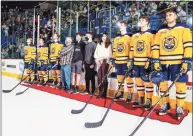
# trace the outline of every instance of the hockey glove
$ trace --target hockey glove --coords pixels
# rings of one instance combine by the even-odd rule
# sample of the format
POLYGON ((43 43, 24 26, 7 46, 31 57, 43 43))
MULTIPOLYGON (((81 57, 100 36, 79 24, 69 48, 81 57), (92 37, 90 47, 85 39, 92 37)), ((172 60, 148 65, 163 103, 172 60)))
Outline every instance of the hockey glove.
POLYGON ((109 66, 111 67, 115 67, 115 60, 112 58, 110 58, 110 61, 109 66))
POLYGON ((190 58, 184 58, 182 62, 181 72, 182 71, 184 73, 188 72, 190 70, 192 61, 191 60, 190 58))
POLYGON ((150 65, 150 61, 151 61, 149 58, 145 64, 144 68, 147 69, 148 69, 150 65))
POLYGON ((133 59, 129 59, 127 65, 128 69, 133 69, 133 59))
POLYGON ((160 65, 160 61, 157 59, 153 59, 152 62, 154 64, 154 68, 156 71, 160 71, 161 69, 160 65))

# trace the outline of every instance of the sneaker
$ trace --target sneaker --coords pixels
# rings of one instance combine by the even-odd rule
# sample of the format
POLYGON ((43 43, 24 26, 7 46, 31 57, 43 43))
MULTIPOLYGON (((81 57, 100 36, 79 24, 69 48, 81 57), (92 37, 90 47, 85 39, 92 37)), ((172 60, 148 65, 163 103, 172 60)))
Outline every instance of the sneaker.
POLYGON ((150 99, 147 99, 143 106, 145 109, 145 110, 149 110, 151 107, 152 102, 151 101, 150 99))
POLYGON ((75 91, 78 93, 80 93, 79 88, 80 87, 75 87, 75 91))
POLYGON ((126 103, 130 103, 132 100, 132 93, 129 93, 127 98, 126 103))
POLYGON ((177 105, 176 111, 176 115, 178 120, 182 119, 181 118, 184 114, 183 108, 182 107, 178 107, 177 105))
POLYGON ((42 86, 43 85, 43 81, 41 81, 36 85, 38 86, 42 86))
POLYGON ((133 102, 132 108, 133 107, 134 108, 138 108, 143 106, 144 101, 144 97, 141 97, 136 100, 138 101, 133 102))
POLYGON ((170 107, 169 103, 166 103, 162 105, 160 110, 159 111, 159 115, 162 116, 160 115, 165 115, 169 113, 170 107))
POLYGON ((122 92, 118 92, 115 97, 115 100, 113 101, 124 101, 124 93, 122 92))
POLYGON ((88 90, 83 90, 85 91, 81 92, 81 94, 90 94, 88 90))
POLYGON ((77 93, 75 89, 69 89, 71 90, 71 94, 76 94, 77 93))

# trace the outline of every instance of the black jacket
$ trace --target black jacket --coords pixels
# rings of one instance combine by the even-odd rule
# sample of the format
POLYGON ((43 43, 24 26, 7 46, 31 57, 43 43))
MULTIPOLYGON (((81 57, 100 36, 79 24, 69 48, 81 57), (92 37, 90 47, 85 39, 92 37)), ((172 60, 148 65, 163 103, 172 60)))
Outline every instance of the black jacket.
POLYGON ((77 62, 81 60, 82 61, 84 61, 85 47, 86 44, 85 43, 82 39, 79 43, 77 42, 75 43, 74 48, 74 53, 72 63, 73 63, 77 62))

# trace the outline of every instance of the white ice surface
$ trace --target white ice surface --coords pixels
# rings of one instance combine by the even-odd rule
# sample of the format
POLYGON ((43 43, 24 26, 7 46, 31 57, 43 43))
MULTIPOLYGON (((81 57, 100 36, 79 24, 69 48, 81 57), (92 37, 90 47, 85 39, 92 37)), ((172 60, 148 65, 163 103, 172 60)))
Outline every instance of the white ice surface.
MULTIPOLYGON (((101 127, 93 129, 89 129, 84 127, 85 122, 99 121, 105 113, 106 109, 92 105, 89 105, 83 113, 77 115, 73 115, 70 113, 71 109, 78 109, 82 107, 84 103, 66 98, 39 91, 34 89, 30 89, 23 94, 19 96, 15 96, 15 93, 23 90, 27 87, 22 86, 18 86, 13 92, 5 94, 6 93, 2 93, 2 136, 128 136, 134 129, 143 118, 111 110, 110 111, 105 121, 101 127)), ((180 125, 173 125, 168 123, 164 123, 159 121, 148 119, 137 132, 134 136, 192 136, 192 114, 189 114, 183 121, 180 125)), ((13 87, 18 83, 18 80, 11 78, 2 76, 2 89, 9 89, 13 87)))

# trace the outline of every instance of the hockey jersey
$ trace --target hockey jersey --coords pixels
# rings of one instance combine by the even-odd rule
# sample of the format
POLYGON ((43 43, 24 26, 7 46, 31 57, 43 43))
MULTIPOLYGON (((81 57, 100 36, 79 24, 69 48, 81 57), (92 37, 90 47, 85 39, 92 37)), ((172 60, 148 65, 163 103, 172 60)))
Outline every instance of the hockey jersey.
POLYGON ((128 58, 129 58, 130 46, 130 36, 127 34, 123 35, 121 35, 117 37, 114 39, 113 50, 113 59, 114 59, 116 64, 127 64, 128 58))
POLYGON ((59 57, 59 53, 64 46, 61 42, 57 42, 55 43, 51 43, 50 46, 50 62, 56 62, 59 57))
POLYGON ((25 46, 24 47, 24 62, 29 63, 33 60, 37 59, 36 58, 36 47, 32 45, 27 45, 25 46))
POLYGON ((44 46, 42 46, 37 49, 38 57, 38 61, 44 61, 44 64, 48 64, 48 47, 44 46))
POLYGON ((156 35, 154 44, 152 47, 152 54, 154 59, 160 59, 161 64, 181 64, 183 58, 192 58, 192 35, 190 29, 184 24, 177 24, 173 27, 165 27, 159 30, 156 35))
POLYGON ((151 56, 151 46, 152 46, 154 41, 155 33, 154 33, 150 30, 148 30, 144 32, 138 32, 132 35, 134 36, 131 37, 130 48, 130 56, 129 58, 134 60, 134 64, 136 65, 140 65, 143 66, 151 56))

